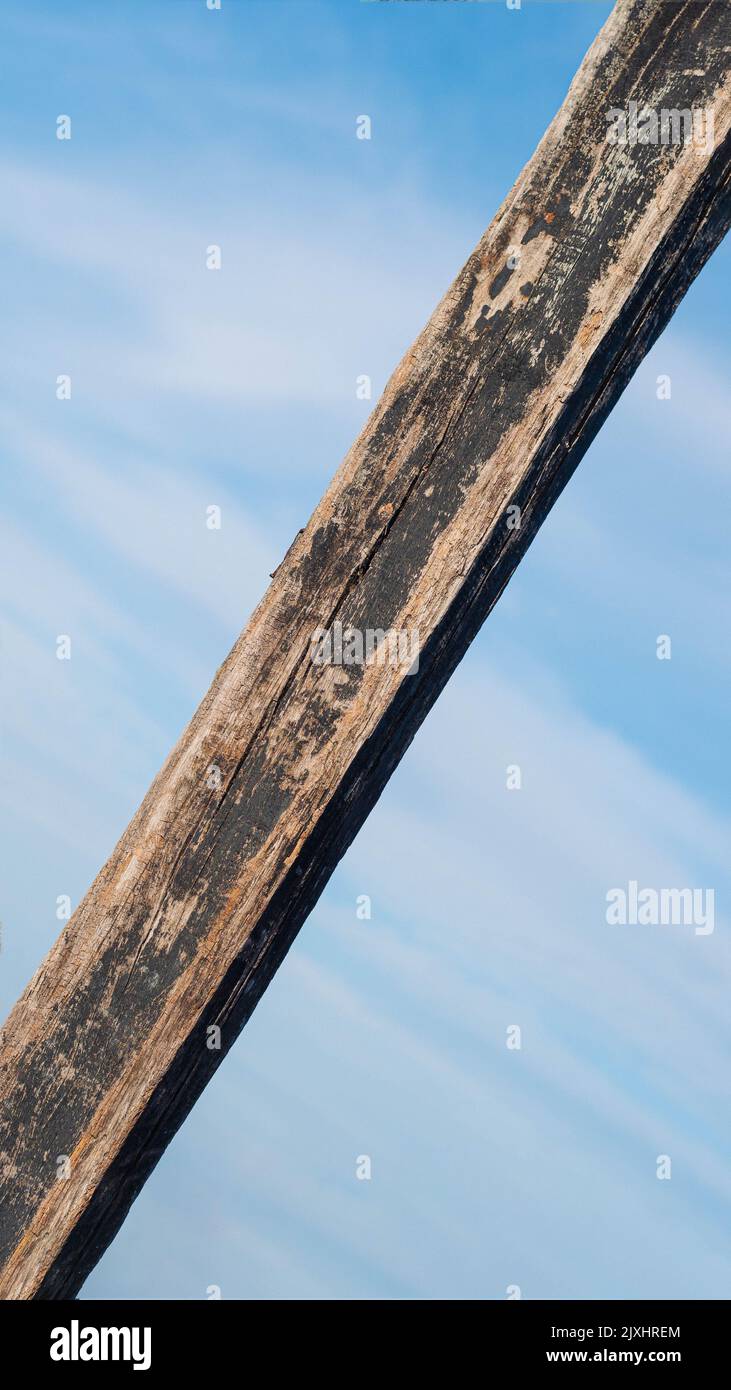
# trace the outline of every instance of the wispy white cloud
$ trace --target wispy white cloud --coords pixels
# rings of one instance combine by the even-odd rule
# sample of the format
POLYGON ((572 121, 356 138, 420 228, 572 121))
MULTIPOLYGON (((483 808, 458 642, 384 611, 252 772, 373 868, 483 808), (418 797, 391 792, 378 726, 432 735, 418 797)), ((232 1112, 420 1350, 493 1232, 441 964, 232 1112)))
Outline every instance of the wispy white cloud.
MULTIPOLYGON (((6 437, 20 460, 25 476, 36 474, 45 497, 54 497, 59 513, 116 553, 128 565, 155 580, 159 590, 172 590, 214 616, 232 635, 239 629, 263 592, 276 559, 272 543, 219 481, 206 478, 204 468, 197 477, 175 472, 148 455, 136 458, 117 453, 104 466, 81 447, 69 447, 60 442, 59 437, 37 427, 17 413, 2 415, 6 437), (219 507, 220 517, 209 516, 210 506, 219 507), (209 527, 209 519, 221 524, 209 527)), ((26 524, 33 525, 33 515, 26 517, 26 524)))
POLYGON ((86 278, 89 290, 102 278, 102 313, 96 322, 50 319, 42 353, 38 351, 35 327, 19 334, 18 351, 26 364, 44 370, 74 370, 79 391, 118 414, 135 398, 190 395, 212 400, 318 402, 353 399, 357 374, 370 373, 377 391, 427 317, 447 280, 456 272, 476 233, 436 207, 415 203, 396 189, 373 203, 361 191, 320 181, 328 215, 323 218, 312 183, 294 175, 286 200, 259 190, 255 202, 223 194, 216 205, 174 201, 171 190, 143 198, 103 181, 4 164, 0 172, 7 194, 0 216, 0 233, 46 262, 86 278), (134 332, 110 325, 108 309, 124 296, 136 324, 134 332), (206 270, 206 247, 221 245, 222 270, 206 270))
MULTIPOLYGON (((703 869, 718 887, 727 885, 727 824, 615 736, 591 724, 552 680, 529 695, 479 660, 459 675, 438 705, 223 1070, 218 1099, 204 1098, 201 1121, 228 1185, 239 1193, 238 1218, 217 1243, 217 1279, 232 1296, 373 1297, 504 1297, 508 1283, 520 1283, 527 1298, 596 1295, 717 1297, 731 1275, 728 1260, 714 1245, 717 1214, 731 1196, 719 1129, 707 1122, 725 1103, 722 1043, 731 964, 725 911, 710 938, 698 939, 686 928, 610 928, 605 921, 605 889, 631 875, 649 883, 694 882, 703 869), (659 1153, 670 1153, 675 1172, 662 1203, 654 1166, 659 1153), (524 771, 521 791, 506 791, 506 749, 524 771), (355 1159, 364 1152, 373 1158, 372 1183, 355 1180, 355 1159), (524 1031, 520 1053, 505 1047, 506 1027, 517 1022, 524 1031), (357 920, 354 901, 361 892, 372 896, 372 920, 357 920), (675 1260, 678 1240, 690 1258, 675 1260), (245 1241, 252 1263, 239 1260, 245 1241)), ((217 1194, 197 1185, 201 1230, 206 1229, 217 1194)), ((155 1218, 154 1179, 143 1211, 133 1211, 127 1227, 155 1218)), ((172 1162, 184 1187, 193 1138, 172 1162)), ((124 1259, 125 1232, 105 1266, 107 1279, 124 1259)), ((104 1287, 104 1267, 86 1289, 90 1297, 104 1287)))
MULTIPOLYGON (((549 604, 593 603, 598 633, 616 635, 638 611, 652 636, 667 613, 715 673, 728 659, 718 638, 727 561, 717 542, 729 486, 723 449, 730 417, 722 367, 692 337, 667 334, 626 397, 609 467, 565 496, 530 556, 528 589, 509 588, 500 607, 514 618, 504 666, 485 664, 479 643, 428 722, 231 1056, 142 1196, 85 1294, 200 1297, 216 1282, 226 1297, 504 1297, 507 1283, 520 1283, 526 1296, 726 1296, 731 1278, 717 1231, 730 1194, 721 1138, 727 1096, 721 1067, 728 988, 728 821, 649 756, 583 712, 577 670, 524 661, 525 613, 549 604), (604 919, 606 889, 633 877, 650 884, 701 883, 717 887, 717 927, 709 939, 682 928, 609 928, 604 919), (680 479, 691 465, 711 514, 701 543, 680 479), (673 375, 673 403, 656 403, 654 374, 673 375), (656 1182, 657 1153, 673 1155, 673 1182, 656 1182), (373 1182, 354 1179, 358 1153, 373 1156, 373 1182), (373 920, 355 919, 355 893, 372 895, 373 920), (505 1049, 506 1024, 522 1024, 522 1052, 505 1049), (522 766, 523 790, 505 790, 505 766, 522 766)), ((5 824, 14 870, 0 987, 8 1006, 52 936, 54 898, 101 863, 281 554, 251 478, 266 476, 266 499, 318 484, 300 424, 306 410, 327 435, 362 371, 380 387, 483 229, 467 213, 418 187, 418 105, 406 118, 412 146, 384 172, 356 175, 308 157, 291 137, 307 119, 310 138, 340 140, 338 100, 318 100, 303 64, 296 81, 243 83, 220 65, 227 43, 211 25, 199 36, 147 13, 144 46, 104 14, 103 51, 115 54, 154 120, 127 146, 116 112, 96 155, 80 108, 74 144, 4 162, 0 233, 12 266, 13 350, 4 378, 14 404, 1 413, 10 466, 2 545, 14 584, 3 643, 7 746, 5 824), (279 153, 230 142, 210 121, 196 64, 218 83, 217 117, 260 116, 289 130, 279 153), (293 410, 275 472, 258 463, 254 421, 276 422, 293 410), (55 633, 71 631, 73 662, 55 662, 55 633), (53 400, 57 373, 74 377, 69 407, 53 400), (222 471, 218 451, 230 433, 241 461, 222 471), (205 247, 222 245, 223 271, 205 271, 205 247), (223 506, 222 531, 204 527, 209 503, 223 506)), ((65 43, 75 71, 99 57, 98 31, 48 12, 32 24, 32 44, 65 43)), ((495 204, 485 163, 479 164, 485 211, 495 204)), ((15 38, 32 23, 14 16, 15 38)))

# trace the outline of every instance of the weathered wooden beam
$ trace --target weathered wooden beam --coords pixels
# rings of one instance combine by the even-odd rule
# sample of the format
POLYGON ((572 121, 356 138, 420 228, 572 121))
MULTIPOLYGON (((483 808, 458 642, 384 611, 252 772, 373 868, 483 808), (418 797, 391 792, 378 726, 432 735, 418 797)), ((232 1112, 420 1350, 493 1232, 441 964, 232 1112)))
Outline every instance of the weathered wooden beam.
MULTIPOLYGON (((294 540, 263 599, 122 839, 6 1022, 0 1057, 0 1297, 21 1299, 72 1296, 113 1236, 145 1179, 249 1016, 339 860, 622 389, 730 223, 730 8, 713 0, 621 0, 589 52, 557 116, 473 254, 397 371, 305 529, 294 540), (347 629, 419 632, 418 671, 392 661, 340 666, 313 661, 312 635, 337 623, 347 629), (681 116, 658 123, 658 143, 637 143, 630 110, 625 143, 606 139, 633 100, 657 113, 703 109, 716 137, 688 143, 681 116), (70 1177, 57 1176, 60 1155, 68 1155, 70 1177)), ((652 119, 640 115, 639 128, 652 134, 652 119)))

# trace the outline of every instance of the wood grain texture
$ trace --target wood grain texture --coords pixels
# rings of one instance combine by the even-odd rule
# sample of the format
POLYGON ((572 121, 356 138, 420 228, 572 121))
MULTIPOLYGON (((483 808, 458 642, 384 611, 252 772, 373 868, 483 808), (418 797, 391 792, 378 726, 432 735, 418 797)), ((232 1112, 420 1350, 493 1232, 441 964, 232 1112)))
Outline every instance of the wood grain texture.
POLYGON ((144 1181, 249 1016, 339 860, 607 414, 731 220, 730 8, 713 0, 621 0, 589 52, 561 109, 495 219, 402 363, 308 524, 293 542, 264 597, 123 837, 6 1022, 0 1055, 0 1297, 19 1299, 73 1296, 115 1233, 144 1181), (634 99, 655 108, 705 107, 713 113, 716 147, 613 145, 606 140, 608 111, 634 99), (419 629, 419 673, 386 663, 342 668, 312 664, 311 633, 336 621, 361 629, 419 629), (56 1159, 71 1156, 71 1178, 57 1180, 56 1159), (208 1049, 206 1029, 221 1027, 221 1051, 208 1049), (505 524, 510 505, 521 507, 520 529, 505 524), (220 786, 210 786, 213 764, 222 770, 220 786), (520 264, 512 268, 509 248, 520 248, 520 264))

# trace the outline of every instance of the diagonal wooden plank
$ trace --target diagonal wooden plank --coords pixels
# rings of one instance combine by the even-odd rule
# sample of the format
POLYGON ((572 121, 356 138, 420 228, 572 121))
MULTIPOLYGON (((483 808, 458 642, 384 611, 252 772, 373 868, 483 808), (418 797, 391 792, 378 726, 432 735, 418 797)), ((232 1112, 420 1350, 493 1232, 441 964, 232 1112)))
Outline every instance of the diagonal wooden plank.
POLYGON ((559 113, 488 230, 401 365, 308 524, 293 542, 263 599, 131 824, 4 1026, 0 1056, 0 1297, 53 1298, 73 1295, 115 1233, 145 1179, 250 1014, 330 875, 607 414, 731 220, 730 9, 712 0, 621 0, 586 57, 559 113), (362 665, 324 662, 314 632, 338 632, 418 633, 418 670, 381 649, 362 665), (680 113, 704 111, 692 142, 680 113), (629 101, 650 108, 635 126, 629 101), (60 1155, 68 1155, 68 1177, 57 1177, 60 1155))

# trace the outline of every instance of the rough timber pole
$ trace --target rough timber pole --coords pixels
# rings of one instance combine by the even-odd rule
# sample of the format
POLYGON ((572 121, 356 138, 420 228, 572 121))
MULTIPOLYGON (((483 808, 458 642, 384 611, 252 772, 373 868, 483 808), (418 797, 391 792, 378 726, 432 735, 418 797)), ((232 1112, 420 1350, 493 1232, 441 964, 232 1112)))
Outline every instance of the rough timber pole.
POLYGON ((559 113, 473 254, 395 374, 306 528, 296 537, 263 599, 122 839, 5 1024, 0 1057, 0 1297, 20 1299, 72 1296, 114 1235, 144 1181, 259 999, 330 875, 607 414, 730 222, 731 9, 723 0, 621 0, 586 57, 559 113), (419 672, 389 662, 340 667, 311 661, 311 634, 336 622, 354 629, 419 630, 419 672), (651 114, 626 120, 624 144, 605 138, 632 101, 660 115, 654 144, 651 114), (689 142, 685 113, 701 108, 716 137, 689 142), (58 1155, 70 1156, 71 1176, 57 1180, 58 1155), (221 1050, 207 1047, 213 1025, 221 1029, 221 1050))

